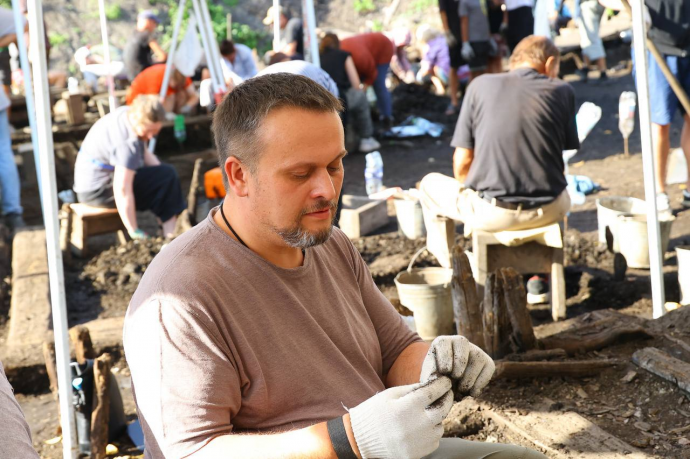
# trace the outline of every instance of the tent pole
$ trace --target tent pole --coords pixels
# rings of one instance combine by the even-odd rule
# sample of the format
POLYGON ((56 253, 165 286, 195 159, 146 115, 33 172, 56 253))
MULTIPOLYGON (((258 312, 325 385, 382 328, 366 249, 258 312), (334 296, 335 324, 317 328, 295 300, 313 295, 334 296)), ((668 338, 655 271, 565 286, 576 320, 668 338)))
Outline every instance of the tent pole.
POLYGON ((209 39, 209 51, 212 56, 212 68, 210 63, 209 65, 209 69, 214 68, 215 70, 220 90, 226 93, 227 89, 222 71, 220 67, 220 59, 221 59, 217 40, 213 29, 212 22, 206 1, 201 1, 202 23, 204 26, 209 39))
POLYGON ((108 87, 109 97, 109 111, 112 112, 117 108, 117 101, 115 97, 114 79, 112 72, 110 53, 109 40, 107 29, 107 21, 105 13, 105 0, 99 0, 99 8, 100 24, 102 39, 104 50, 104 56, 107 72, 106 78, 108 87))
POLYGON ((37 179, 39 186, 39 195, 42 195, 41 179, 39 163, 40 158, 37 135, 36 122, 36 113, 34 107, 34 100, 33 81, 27 53, 27 49, 25 37, 23 32, 25 22, 21 10, 19 0, 12 0, 12 4, 17 40, 17 46, 19 54, 19 60, 23 75, 27 113, 31 134, 33 149, 34 159, 37 171, 37 179))
MULTIPOLYGON (((164 73, 164 77, 159 95, 161 103, 166 99, 170 76, 172 72, 172 64, 174 55, 178 40, 179 33, 187 0, 179 0, 176 20, 174 26, 172 39, 170 48, 167 55, 165 72, 164 73)), ((148 148, 151 153, 155 152, 157 137, 154 137, 149 141, 148 148)))
POLYGON ((50 292, 58 378, 58 389, 63 439, 63 458, 68 459, 76 457, 78 444, 76 434, 72 397, 69 342, 62 254, 60 247, 57 189, 51 116, 50 97, 47 75, 48 71, 44 37, 45 31, 44 27, 41 0, 28 0, 28 5, 30 38, 32 43, 34 81, 36 85, 36 115, 40 160, 36 165, 41 168, 43 214, 47 246, 50 292))
POLYGON ((303 8, 305 12, 307 21, 307 26, 310 55, 310 59, 313 64, 320 67, 320 58, 316 33, 316 25, 314 5, 313 0, 303 0, 303 8))
POLYGON ((632 18, 634 45, 635 67, 639 105, 639 111, 644 180, 650 260, 650 272, 653 306, 653 318, 659 318, 665 313, 664 283, 662 270, 663 264, 663 254, 661 250, 660 228, 658 218, 656 196, 655 166, 653 150, 650 109, 646 36, 646 28, 644 18, 644 0, 634 0, 632 4, 632 18))
POLYGON ((273 51, 277 53, 280 49, 280 0, 273 0, 273 31, 274 35, 273 40, 273 51))

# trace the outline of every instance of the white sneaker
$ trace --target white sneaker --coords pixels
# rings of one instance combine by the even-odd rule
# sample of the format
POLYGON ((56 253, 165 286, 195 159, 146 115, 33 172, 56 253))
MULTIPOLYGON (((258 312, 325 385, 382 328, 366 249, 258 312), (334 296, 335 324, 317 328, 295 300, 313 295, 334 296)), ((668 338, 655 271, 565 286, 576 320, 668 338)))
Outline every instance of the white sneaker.
POLYGON ((661 193, 657 193, 656 197, 657 205, 657 212, 665 212, 670 210, 670 200, 667 193, 663 192, 661 193))
POLYGON ((378 149, 382 146, 377 140, 372 137, 369 138, 361 138, 359 145, 359 151, 363 153, 368 153, 378 149))

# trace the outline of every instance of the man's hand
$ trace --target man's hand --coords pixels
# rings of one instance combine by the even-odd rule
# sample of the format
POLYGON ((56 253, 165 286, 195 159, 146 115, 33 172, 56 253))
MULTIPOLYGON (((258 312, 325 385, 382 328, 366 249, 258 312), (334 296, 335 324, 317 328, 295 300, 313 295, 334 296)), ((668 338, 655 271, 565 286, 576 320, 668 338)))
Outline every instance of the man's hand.
POLYGON ((449 30, 446 30, 444 34, 445 34, 446 44, 447 42, 448 47, 453 47, 457 45, 458 41, 454 34, 449 30))
POLYGON ((409 458, 420 458, 429 454, 438 448, 443 432, 442 422, 449 413, 453 403, 452 383, 448 377, 438 377, 422 383, 390 388, 373 396, 350 410, 350 421, 357 445, 363 459, 374 458, 386 459, 409 458))
POLYGON ((422 366, 420 381, 424 382, 428 380, 442 376, 446 376, 453 380, 454 386, 457 382, 457 390, 462 394, 468 394, 476 397, 489 382, 495 370, 495 365, 492 359, 478 347, 471 343, 464 336, 439 336, 433 341, 422 366))
POLYGON ((462 58, 467 62, 471 61, 475 56, 474 50, 469 42, 464 42, 462 43, 461 54, 462 58))
POLYGON ((499 48, 497 43, 493 37, 490 37, 489 41, 489 45, 490 49, 489 54, 490 56, 495 57, 499 55, 499 48))

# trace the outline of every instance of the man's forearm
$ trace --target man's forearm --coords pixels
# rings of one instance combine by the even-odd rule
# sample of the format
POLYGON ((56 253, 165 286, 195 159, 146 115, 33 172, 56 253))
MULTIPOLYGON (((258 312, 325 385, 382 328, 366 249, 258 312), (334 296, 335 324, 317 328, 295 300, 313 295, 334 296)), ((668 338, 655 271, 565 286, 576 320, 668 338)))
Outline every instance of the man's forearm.
MULTIPOLYGON (((287 432, 263 435, 259 434, 229 434, 216 437, 199 450, 188 457, 190 459, 229 459, 233 458, 282 459, 312 458, 337 459, 328 433, 326 421, 318 424, 301 429, 287 432)), ((346 414, 343 419, 350 443, 357 456, 360 457, 350 425, 349 414, 346 414)))
POLYGON ((126 193, 123 191, 114 190, 114 195, 116 207, 124 225, 130 233, 138 229, 136 214, 136 206, 133 193, 126 193))
POLYGON ((420 377, 422 365, 430 346, 427 342, 416 342, 411 344, 402 351, 386 376, 386 387, 392 387, 413 384, 420 382, 420 377))
POLYGON ((462 183, 464 183, 469 173, 470 169, 473 159, 473 150, 465 148, 456 148, 453 158, 453 170, 455 179, 462 183))
POLYGON ((463 16, 459 19, 461 19, 461 39, 463 43, 465 42, 469 42, 469 20, 468 16, 463 16))
POLYGON ((16 34, 12 33, 13 34, 8 34, 1 37, 0 38, 0 47, 6 47, 10 45, 12 43, 16 42, 16 34))
POLYGON ((451 29, 449 27, 447 13, 441 9, 440 14, 443 29, 446 33, 447 32, 451 29))

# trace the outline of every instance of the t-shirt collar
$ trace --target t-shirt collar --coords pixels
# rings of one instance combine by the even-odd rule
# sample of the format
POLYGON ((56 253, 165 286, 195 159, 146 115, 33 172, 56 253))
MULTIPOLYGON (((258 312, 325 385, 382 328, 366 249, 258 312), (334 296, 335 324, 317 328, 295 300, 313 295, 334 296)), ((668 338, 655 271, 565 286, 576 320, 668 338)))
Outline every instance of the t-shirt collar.
POLYGON ((528 77, 532 78, 539 77, 543 77, 543 75, 536 70, 530 67, 521 67, 523 68, 518 68, 511 71, 511 73, 515 74, 521 77, 528 77))

